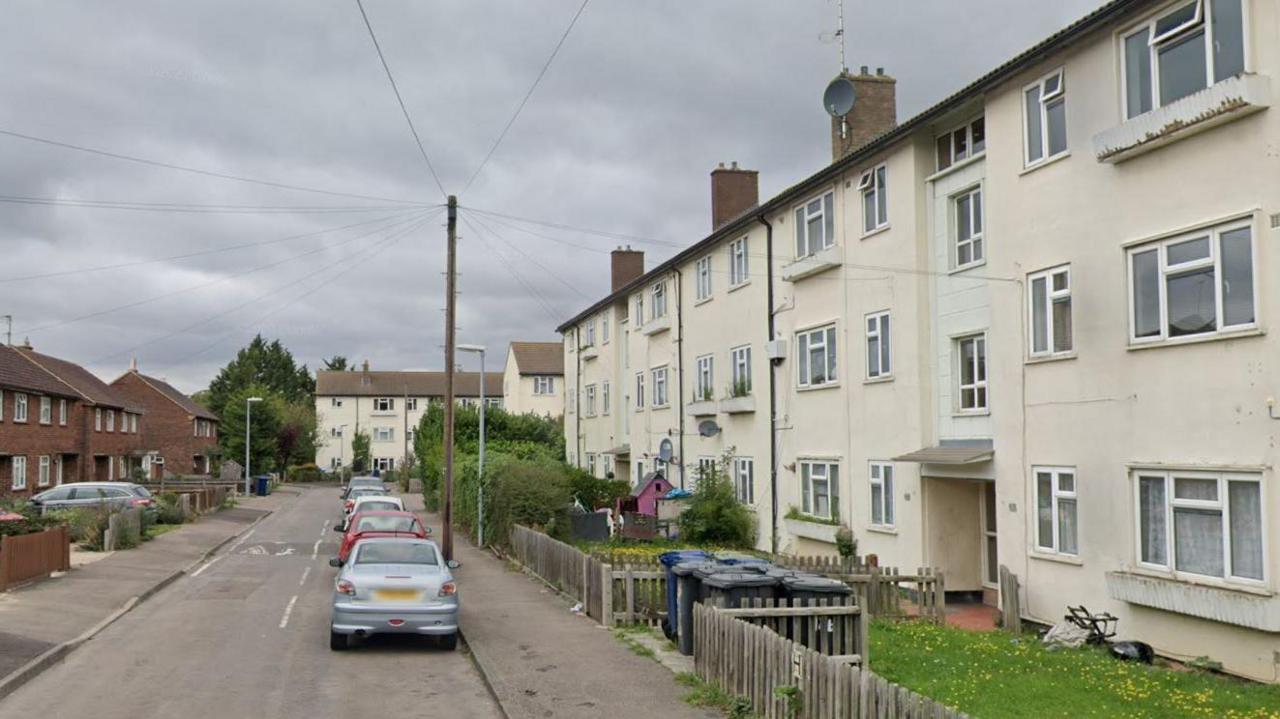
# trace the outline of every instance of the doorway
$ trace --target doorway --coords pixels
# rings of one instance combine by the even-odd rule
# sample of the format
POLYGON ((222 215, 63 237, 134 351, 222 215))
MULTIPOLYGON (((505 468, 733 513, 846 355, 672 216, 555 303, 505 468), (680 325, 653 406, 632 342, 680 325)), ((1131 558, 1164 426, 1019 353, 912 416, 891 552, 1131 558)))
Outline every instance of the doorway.
POLYGON ((998 606, 999 568, 997 530, 998 515, 994 482, 987 481, 982 483, 981 496, 981 531, 983 594, 983 603, 992 606, 998 606))

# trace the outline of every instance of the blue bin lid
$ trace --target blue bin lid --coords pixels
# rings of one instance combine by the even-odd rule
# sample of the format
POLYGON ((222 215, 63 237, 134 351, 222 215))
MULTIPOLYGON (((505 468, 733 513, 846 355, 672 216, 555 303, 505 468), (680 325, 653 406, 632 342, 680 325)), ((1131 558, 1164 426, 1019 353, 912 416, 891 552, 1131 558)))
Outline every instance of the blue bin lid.
POLYGON ((769 564, 771 561, 747 553, 727 551, 728 552, 716 552, 715 559, 721 563, 731 565, 754 564, 769 564))
POLYGON ((775 586, 779 581, 777 577, 754 572, 721 571, 702 577, 702 584, 719 589, 729 589, 745 587, 758 587, 775 586))
POLYGON ((714 558, 709 552, 693 549, 695 550, 675 550, 663 553, 658 557, 660 562, 665 566, 669 568, 686 561, 705 560, 714 558))

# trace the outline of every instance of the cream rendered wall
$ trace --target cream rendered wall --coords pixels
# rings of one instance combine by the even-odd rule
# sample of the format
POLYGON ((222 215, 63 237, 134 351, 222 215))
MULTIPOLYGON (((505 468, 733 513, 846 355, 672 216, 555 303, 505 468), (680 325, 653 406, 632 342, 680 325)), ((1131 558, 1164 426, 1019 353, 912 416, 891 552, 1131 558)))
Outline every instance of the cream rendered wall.
MULTIPOLYGON (((665 272, 649 278, 643 288, 628 296, 629 327, 625 335, 628 339, 628 367, 622 378, 626 382, 628 400, 631 480, 636 482, 635 468, 641 461, 645 473, 652 472, 662 438, 670 439, 673 446, 673 455, 682 461, 680 437, 680 413, 682 403, 678 346, 681 293, 680 279, 675 272, 665 272), (652 299, 651 288, 660 281, 666 281, 668 329, 653 332, 652 299), (653 393, 652 368, 668 367, 668 405, 656 408, 652 403, 653 393), (643 409, 637 410, 634 394, 636 373, 643 371, 645 376, 645 400, 643 409), (635 296, 642 293, 644 298, 644 322, 637 323, 635 296)), ((670 467, 667 473, 668 480, 679 488, 686 481, 679 467, 670 467)), ((691 424, 687 417, 685 422, 686 432, 691 424)), ((683 298, 688 304, 691 294, 683 298)), ((691 391, 686 382, 685 393, 691 391)))
MULTIPOLYGON (((989 96, 987 108, 990 260, 983 273, 1025 279, 1027 273, 1067 263, 1071 265, 1074 353, 1059 361, 1027 361, 1025 289, 992 288, 990 363, 1001 530, 999 552, 1025 586, 1023 613, 1049 623, 1059 618, 1069 603, 1119 615, 1121 635, 1141 637, 1163 653, 1185 657, 1209 655, 1233 672, 1268 681, 1280 681, 1280 635, 1112 600, 1105 586, 1106 572, 1135 570, 1136 519, 1130 464, 1163 463, 1182 468, 1219 467, 1261 471, 1268 575, 1259 595, 1274 603, 1280 575, 1280 483, 1275 474, 1277 422, 1269 418, 1266 397, 1280 395, 1280 347, 1269 331, 1280 316, 1280 263, 1275 253, 1278 231, 1269 227, 1268 215, 1280 211, 1280 118, 1273 107, 1113 165, 1096 161, 1091 146, 1092 135, 1121 123, 1116 43, 1111 33, 1098 33, 989 96), (1263 335, 1136 350, 1129 347, 1126 244, 1239 213, 1252 217, 1257 316, 1263 335), (1023 172, 1021 87, 1056 67, 1065 67, 1069 157, 1023 172), (1074 466, 1078 485, 1079 556, 1049 556, 1035 550, 1033 464, 1074 466)), ((1275 1, 1248 1, 1250 69, 1271 77, 1273 97, 1280 74, 1279 20, 1275 1)))
MULTIPOLYGON (((533 413, 542 416, 558 417, 564 414, 565 395, 564 377, 555 375, 553 391, 550 395, 535 394, 535 377, 520 375, 513 351, 509 348, 504 366, 503 385, 501 389, 504 409, 513 414, 533 413)), ((498 392, 493 388, 485 387, 488 392, 498 392)))
POLYGON ((611 455, 603 455, 605 451, 624 443, 617 429, 617 420, 619 413, 617 367, 624 343, 618 340, 619 325, 614 319, 615 309, 610 307, 580 322, 576 327, 577 343, 581 345, 586 342, 586 327, 588 322, 595 322, 595 345, 588 347, 584 345, 573 350, 570 339, 566 337, 565 392, 576 391, 577 397, 573 411, 565 414, 567 446, 567 457, 572 456, 577 467, 588 468, 588 455, 595 455, 595 475, 603 478, 610 469, 611 455), (611 383, 611 406, 608 415, 603 412, 602 387, 605 380, 611 383), (595 414, 588 414, 585 399, 588 385, 595 385, 595 414), (603 341, 602 322, 610 322, 609 342, 603 341), (575 432, 580 433, 579 450, 572 440, 575 432))
MULTIPOLYGON (((342 407, 333 407, 331 396, 316 397, 317 426, 320 433, 320 444, 317 448, 316 464, 323 468, 330 467, 334 458, 340 459, 344 465, 350 465, 352 458, 352 440, 357 429, 370 435, 370 453, 372 460, 381 457, 394 459, 397 467, 408 451, 412 451, 411 446, 406 446, 404 429, 405 425, 404 396, 391 396, 395 401, 395 409, 390 412, 373 412, 373 397, 344 396, 336 398, 342 401, 342 407), (393 429, 393 439, 389 441, 374 440, 374 427, 389 427, 393 429), (339 438, 331 436, 331 430, 345 424, 343 436, 339 438)), ((410 430, 415 429, 430 399, 419 396, 417 409, 408 411, 408 426, 410 430)))

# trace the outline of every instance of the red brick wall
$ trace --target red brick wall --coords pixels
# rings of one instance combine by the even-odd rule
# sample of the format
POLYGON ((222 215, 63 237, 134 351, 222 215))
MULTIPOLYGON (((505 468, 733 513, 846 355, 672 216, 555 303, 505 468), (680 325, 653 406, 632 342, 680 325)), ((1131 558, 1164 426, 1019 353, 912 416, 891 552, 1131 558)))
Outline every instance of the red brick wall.
MULTIPOLYGON (((63 482, 80 480, 80 463, 74 455, 83 453, 82 421, 84 413, 83 404, 67 398, 68 414, 66 425, 59 425, 58 398, 52 397, 52 421, 49 425, 40 424, 40 395, 28 393, 28 420, 24 423, 15 422, 13 410, 15 391, 5 388, 3 392, 4 413, 0 423, 0 453, 27 456, 26 490, 12 490, 12 457, 0 456, 0 497, 29 496, 48 488, 38 486, 39 474, 39 457, 64 455, 63 482)), ((50 465, 50 487, 56 480, 56 466, 50 465)))
POLYGON ((134 402, 145 408, 146 413, 141 420, 145 429, 141 434, 142 446, 149 451, 158 451, 165 461, 164 469, 174 474, 193 474, 204 471, 194 465, 194 457, 205 454, 217 447, 216 426, 213 437, 197 437, 194 433, 194 417, 134 374, 129 373, 114 382, 112 387, 134 402))
POLYGON ((106 415, 110 408, 101 408, 103 417, 101 431, 95 430, 95 417, 96 407, 88 407, 85 412, 84 421, 85 433, 88 438, 88 451, 85 455, 88 459, 84 467, 84 481, 107 481, 108 477, 112 477, 116 480, 127 480, 128 476, 121 476, 119 457, 130 457, 132 462, 139 462, 134 456, 144 448, 143 437, 148 417, 140 416, 138 422, 138 430, 136 434, 122 431, 121 419, 122 415, 121 410, 115 410, 115 431, 108 433, 106 415), (104 456, 111 458, 116 464, 109 474, 104 461, 104 456))

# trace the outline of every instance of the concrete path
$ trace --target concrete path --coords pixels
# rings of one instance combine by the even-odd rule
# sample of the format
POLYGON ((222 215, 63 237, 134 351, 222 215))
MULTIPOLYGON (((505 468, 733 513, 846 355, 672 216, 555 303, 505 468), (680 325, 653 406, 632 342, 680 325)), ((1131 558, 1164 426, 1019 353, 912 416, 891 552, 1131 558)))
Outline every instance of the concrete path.
MULTIPOLYGON (((278 494, 281 504, 272 515, 102 631, 56 665, 0 701, 0 716, 41 716, 62 719, 110 719, 264 717, 279 719, 375 716, 410 717, 442 715, 464 719, 500 719, 502 714, 465 651, 444 652, 419 641, 373 641, 343 654, 330 651, 326 642, 334 571, 326 565, 341 536, 330 529, 341 510, 336 486, 300 487, 292 498, 278 494)), ((80 570, 86 574, 143 549, 119 553, 80 570)), ((100 576, 95 586, 116 596, 125 593, 100 576)), ((56 623, 58 613, 51 611, 42 626, 56 623)), ((0 611, 0 629, 12 626, 4 613, 0 611)), ((182 535, 177 531, 148 544, 182 535)))

